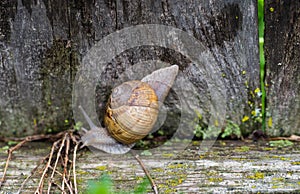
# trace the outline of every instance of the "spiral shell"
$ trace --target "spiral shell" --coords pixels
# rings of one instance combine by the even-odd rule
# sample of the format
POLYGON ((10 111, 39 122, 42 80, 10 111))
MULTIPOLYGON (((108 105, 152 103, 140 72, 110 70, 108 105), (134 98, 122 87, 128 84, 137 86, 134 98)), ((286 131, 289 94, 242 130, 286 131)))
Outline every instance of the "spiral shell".
POLYGON ((153 88, 148 84, 144 82, 140 81, 130 81, 122 84, 118 87, 114 88, 108 102, 106 112, 104 119, 105 126, 110 134, 118 141, 125 144, 130 144, 135 142, 141 139, 147 135, 151 130, 156 122, 159 109, 158 98, 153 88))

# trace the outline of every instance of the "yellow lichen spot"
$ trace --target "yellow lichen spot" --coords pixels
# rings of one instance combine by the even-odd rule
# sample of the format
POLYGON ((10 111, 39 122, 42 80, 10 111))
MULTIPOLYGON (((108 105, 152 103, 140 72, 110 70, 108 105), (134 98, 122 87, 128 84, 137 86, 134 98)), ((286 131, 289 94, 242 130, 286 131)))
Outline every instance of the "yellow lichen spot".
POLYGON ((245 85, 248 89, 249 85, 249 82, 247 81, 245 81, 245 85))
POLYGON ((177 164, 169 164, 168 167, 170 169, 175 169, 187 167, 185 164, 179 163, 177 164))
POLYGON ((163 184, 158 184, 158 188, 164 188, 167 187, 163 184))
POLYGON ((271 181, 283 181, 285 179, 281 177, 275 177, 271 179, 273 180, 271 181))
POLYGON ((264 173, 258 172, 257 172, 253 175, 247 176, 247 178, 251 179, 255 179, 255 180, 259 179, 263 179, 264 177, 264 173))
POLYGON ((86 171, 80 170, 76 170, 77 175, 78 174, 81 175, 90 174, 86 171))
POLYGON ((209 178, 209 181, 212 182, 221 182, 224 180, 222 178, 216 177, 213 177, 209 178))
POLYGON ((215 120, 214 124, 217 128, 219 125, 219 124, 218 120, 215 120))
POLYGON ((163 157, 168 157, 166 158, 172 157, 175 155, 172 153, 163 153, 163 157))
POLYGON ((240 17, 236 16, 235 15, 235 19, 238 19, 240 17))
POLYGON ((271 116, 268 120, 268 127, 272 127, 272 118, 271 116))
POLYGON ((246 146, 242 146, 237 148, 236 147, 235 152, 248 152, 250 149, 250 147, 246 146))
POLYGON ((221 144, 219 145, 226 146, 226 142, 221 141, 220 143, 221 144))
POLYGON ((281 157, 280 156, 280 160, 286 161, 291 160, 291 158, 281 157))
POLYGON ((245 122, 249 120, 249 117, 248 116, 244 116, 242 120, 242 122, 245 122))
POLYGON ((242 75, 245 75, 246 73, 246 71, 244 69, 242 72, 242 75))
POLYGON ((156 168, 152 170, 155 172, 164 172, 164 169, 162 168, 156 168))
POLYGON ((300 165, 300 161, 295 161, 290 163, 293 165, 300 165))
POLYGON ((192 145, 195 146, 199 146, 200 145, 200 141, 192 141, 192 145))
POLYGON ((224 73, 222 73, 222 77, 226 77, 226 74, 224 73))
POLYGON ((260 88, 256 88, 254 91, 256 94, 260 92, 260 88))
POLYGON ((195 112, 199 120, 202 120, 203 116, 202 115, 199 111, 195 110, 195 112))
POLYGON ((271 11, 269 12, 274 12, 274 8, 272 7, 271 6, 269 10, 271 11))
POLYGON ((267 83, 265 83, 265 86, 268 87, 270 85, 267 83))
POLYGON ((137 181, 141 181, 144 180, 144 177, 137 176, 136 179, 137 181))
POLYGON ((107 169, 107 167, 105 166, 97 166, 95 169, 103 171, 107 169))
POLYGON ((262 149, 265 151, 270 151, 274 149, 272 148, 267 147, 262 149))
POLYGON ((35 127, 36 125, 37 127, 37 121, 35 117, 33 121, 35 127))
POLYGON ((255 97, 254 93, 251 91, 250 90, 250 94, 252 97, 253 99, 255 97))

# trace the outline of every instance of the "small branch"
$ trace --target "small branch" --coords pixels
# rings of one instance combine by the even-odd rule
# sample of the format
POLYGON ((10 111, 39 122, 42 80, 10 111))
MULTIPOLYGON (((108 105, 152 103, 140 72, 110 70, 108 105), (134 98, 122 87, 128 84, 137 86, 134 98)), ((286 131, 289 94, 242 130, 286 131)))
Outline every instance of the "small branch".
POLYGON ((50 153, 48 161, 45 167, 42 175, 38 186, 35 192, 35 194, 40 194, 42 191, 43 184, 45 176, 48 170, 51 163, 52 158, 55 150, 57 146, 57 144, 62 140, 57 140, 57 141, 53 143, 50 153))
POLYGON ((16 145, 8 150, 8 155, 4 170, 2 178, 0 180, 0 189, 2 185, 5 181, 7 171, 9 163, 11 159, 13 151, 14 151, 18 149, 24 144, 28 141, 26 139, 20 142, 16 145))
POLYGON ((52 172, 49 182, 48 187, 48 193, 50 193, 52 182, 55 172, 58 162, 59 158, 60 158, 61 152, 65 144, 66 138, 67 138, 67 134, 66 132, 61 142, 59 149, 57 153, 55 162, 52 172))
POLYGON ((300 140, 300 136, 294 135, 289 136, 291 137, 273 137, 268 139, 272 141, 281 140, 286 140, 298 142, 297 141, 299 142, 300 140))
MULTIPOLYGON (((142 168, 144 172, 149 180, 152 186, 152 188, 155 194, 158 194, 158 189, 156 184, 152 178, 149 172, 146 168, 144 164, 141 159, 140 159, 138 154, 137 154, 134 156, 135 158, 138 162, 142 168)), ((134 154, 132 150, 131 152, 133 154, 134 154)))
MULTIPOLYGON (((70 185, 68 180, 64 177, 63 176, 63 180, 65 184, 66 184, 70 194, 73 194, 73 189, 71 187, 71 185, 70 185)), ((62 188, 63 190, 65 189, 63 188, 62 188)))
POLYGON ((67 178, 65 178, 67 173, 68 160, 68 156, 70 147, 70 137, 68 136, 67 135, 66 142, 65 155, 63 165, 64 169, 63 170, 63 174, 62 187, 64 190, 64 185, 65 181, 63 181, 67 178))
MULTIPOLYGON (((7 171, 9 163, 11 159, 12 155, 13 152, 21 147, 26 143, 32 141, 34 141, 44 139, 56 138, 56 139, 62 136, 65 132, 60 132, 60 133, 53 135, 54 134, 43 135, 45 134, 39 135, 34 135, 23 138, 13 138, 13 140, 17 141, 21 141, 16 145, 8 150, 8 155, 4 170, 2 177, 0 180, 0 190, 2 186, 2 185, 5 181, 7 171)), ((2 139, 2 140, 7 142, 11 140, 12 139, 4 139, 6 138, 2 139)))
POLYGON ((76 143, 73 154, 73 165, 72 163, 73 169, 73 176, 74 186, 74 190, 75 194, 78 194, 77 186, 76 171, 76 164, 75 166, 76 162, 75 164, 76 160, 76 156, 79 144, 77 143, 76 143))
POLYGON ((29 136, 25 137, 17 138, 0 138, 0 141, 6 142, 13 141, 22 141, 26 140, 27 142, 32 141, 40 140, 45 139, 58 139, 62 137, 66 132, 67 131, 62 131, 64 132, 60 132, 56 134, 42 134, 29 136))

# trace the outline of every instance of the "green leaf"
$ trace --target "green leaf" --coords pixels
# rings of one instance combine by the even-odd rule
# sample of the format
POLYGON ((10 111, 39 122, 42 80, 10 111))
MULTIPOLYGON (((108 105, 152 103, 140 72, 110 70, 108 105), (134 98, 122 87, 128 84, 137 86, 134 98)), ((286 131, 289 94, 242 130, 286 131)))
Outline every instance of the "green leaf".
POLYGON ((147 188, 150 184, 149 180, 145 178, 144 179, 140 184, 139 184, 135 187, 134 192, 136 194, 142 194, 146 193, 147 189, 147 188))
POLYGON ((88 182, 88 188, 87 193, 90 194, 109 194, 113 193, 113 184, 111 178, 107 174, 103 174, 99 180, 98 181, 92 180, 88 182))

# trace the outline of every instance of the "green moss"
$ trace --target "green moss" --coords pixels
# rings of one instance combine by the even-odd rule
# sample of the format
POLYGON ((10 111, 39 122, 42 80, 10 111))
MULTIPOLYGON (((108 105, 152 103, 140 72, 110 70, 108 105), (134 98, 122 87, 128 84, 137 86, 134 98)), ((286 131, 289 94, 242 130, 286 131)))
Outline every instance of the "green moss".
POLYGON ((42 84, 43 99, 42 106, 37 112, 35 120, 37 128, 46 129, 45 132, 49 133, 57 132, 69 128, 73 124, 72 115, 72 109, 71 105, 72 101, 72 86, 79 64, 77 53, 72 48, 67 41, 58 40, 54 40, 52 47, 47 50, 44 57, 43 64, 40 74, 43 81, 42 84))
POLYGON ((246 146, 242 146, 242 147, 237 148, 236 147, 235 152, 248 152, 250 149, 250 147, 246 146))
POLYGON ((277 147, 279 148, 293 146, 294 144, 294 143, 288 140, 279 140, 275 141, 270 141, 269 144, 271 147, 277 147))
POLYGON ((81 175, 90 174, 86 171, 80 170, 76 170, 76 174, 81 175))
POLYGON ((153 153, 148 150, 144 150, 143 153, 142 151, 140 155, 147 156, 151 156, 152 154, 153 153))

